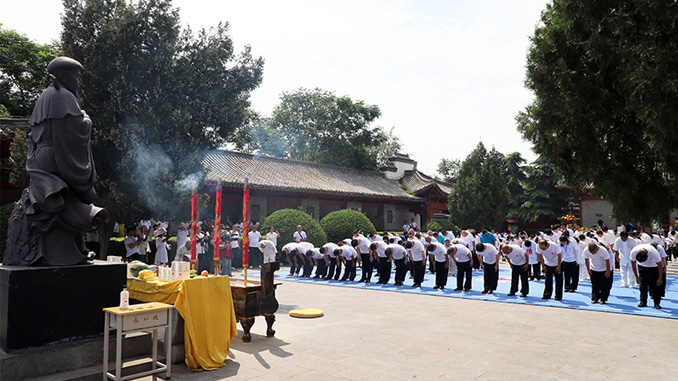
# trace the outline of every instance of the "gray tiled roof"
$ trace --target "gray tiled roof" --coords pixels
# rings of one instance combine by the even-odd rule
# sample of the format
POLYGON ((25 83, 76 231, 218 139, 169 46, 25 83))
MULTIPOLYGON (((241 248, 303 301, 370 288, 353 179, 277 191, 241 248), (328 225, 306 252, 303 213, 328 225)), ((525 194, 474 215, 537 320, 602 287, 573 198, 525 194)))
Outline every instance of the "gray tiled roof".
POLYGON ((415 194, 419 194, 419 193, 432 187, 436 186, 444 193, 448 195, 452 192, 452 185, 449 183, 437 180, 430 177, 422 173, 415 169, 416 170, 410 171, 406 171, 404 175, 403 180, 407 185, 407 189, 408 189, 415 194))
POLYGON ((223 186, 242 186, 246 176, 252 189, 262 190, 294 192, 319 195, 353 197, 365 197, 397 201, 424 201, 420 198, 413 196, 405 192, 397 181, 386 179, 381 172, 360 170, 348 168, 239 153, 230 151, 218 150, 206 154, 202 163, 206 173, 206 181, 214 183, 221 179, 223 186))

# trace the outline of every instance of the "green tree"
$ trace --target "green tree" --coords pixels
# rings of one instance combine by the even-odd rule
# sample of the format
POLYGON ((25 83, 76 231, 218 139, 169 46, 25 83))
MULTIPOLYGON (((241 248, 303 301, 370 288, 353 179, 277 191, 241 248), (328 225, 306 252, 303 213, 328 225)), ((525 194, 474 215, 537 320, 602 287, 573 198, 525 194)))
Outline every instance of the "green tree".
POLYGON ((675 128, 678 124, 678 43, 678 2, 669 2, 557 0, 547 6, 535 31, 528 55, 526 86, 535 92, 535 101, 517 116, 518 128, 524 138, 532 142, 536 153, 545 157, 564 178, 565 182, 578 191, 592 186, 595 193, 607 197, 614 207, 614 214, 621 219, 648 222, 678 205, 678 157, 675 153, 678 139, 675 128))
POLYGON ((30 116, 37 98, 47 85, 46 74, 46 67, 49 62, 60 54, 58 43, 46 44, 39 44, 13 30, 3 29, 0 23, 0 108, 4 107, 11 116, 30 116))
POLYGON ((458 159, 447 159, 443 158, 439 163, 437 169, 438 174, 442 177, 442 180, 447 182, 453 184, 455 183, 461 166, 461 161, 458 159))
POLYGON ((249 47, 236 54, 226 23, 194 34, 190 29, 181 30, 178 10, 173 8, 170 0, 143 0, 131 2, 123 0, 64 0, 62 41, 65 54, 81 62, 84 66, 82 96, 82 105, 93 120, 93 152, 99 178, 97 185, 101 204, 109 208, 115 220, 134 220, 142 216, 153 216, 170 219, 188 214, 190 189, 202 180, 200 160, 203 153, 224 143, 230 134, 250 119, 249 94, 262 81, 263 59, 252 57, 249 47))
POLYGON ((524 199, 518 210, 518 217, 526 222, 535 222, 549 217, 556 218, 569 211, 568 207, 573 201, 574 197, 571 192, 562 188, 561 179, 543 157, 539 157, 535 162, 526 167, 526 174, 524 194, 524 199))
POLYGON ((310 90, 302 88, 294 92, 282 94, 280 104, 274 109, 270 122, 259 136, 269 143, 274 140, 279 144, 260 144, 261 152, 265 154, 292 159, 364 169, 377 169, 377 147, 381 147, 384 142, 388 140, 388 135, 379 127, 372 128, 368 125, 381 115, 377 105, 368 105, 361 101, 355 102, 346 96, 340 97, 320 89, 310 90))
POLYGON ((504 176, 504 156, 493 148, 489 153, 481 141, 461 164, 455 186, 449 196, 448 201, 448 206, 451 215, 451 219, 464 228, 473 227, 494 227, 499 228, 503 225, 508 209, 509 193, 504 176))
POLYGON ((519 152, 514 152, 504 157, 504 174, 506 182, 506 185, 510 194, 507 218, 519 218, 519 209, 523 201, 524 195, 524 191, 523 184, 526 178, 525 170, 522 165, 526 162, 519 152))
POLYGON ((383 166, 387 164, 389 158, 393 157, 394 155, 402 150, 402 144, 399 137, 394 132, 395 127, 393 127, 387 131, 378 128, 379 140, 382 142, 378 145, 374 145, 368 149, 376 158, 377 166, 383 166))

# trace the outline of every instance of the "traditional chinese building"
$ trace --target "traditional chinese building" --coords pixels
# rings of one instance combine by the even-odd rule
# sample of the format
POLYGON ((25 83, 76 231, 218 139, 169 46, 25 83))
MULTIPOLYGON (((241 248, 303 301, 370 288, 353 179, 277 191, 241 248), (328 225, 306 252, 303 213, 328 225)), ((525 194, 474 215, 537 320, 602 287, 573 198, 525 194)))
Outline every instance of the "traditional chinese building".
POLYGON ((218 181, 222 181, 223 216, 229 216, 234 224, 242 214, 242 191, 246 177, 251 190, 250 220, 261 222, 274 211, 285 208, 300 209, 318 220, 333 211, 348 208, 362 211, 373 223, 378 230, 402 230, 403 221, 414 218, 418 225, 430 218, 434 213, 447 210, 446 200, 449 193, 449 184, 437 181, 417 171, 415 162, 406 155, 398 155, 390 160, 388 165, 381 172, 356 169, 219 150, 207 154, 202 163, 206 174, 207 192, 213 192, 218 181))

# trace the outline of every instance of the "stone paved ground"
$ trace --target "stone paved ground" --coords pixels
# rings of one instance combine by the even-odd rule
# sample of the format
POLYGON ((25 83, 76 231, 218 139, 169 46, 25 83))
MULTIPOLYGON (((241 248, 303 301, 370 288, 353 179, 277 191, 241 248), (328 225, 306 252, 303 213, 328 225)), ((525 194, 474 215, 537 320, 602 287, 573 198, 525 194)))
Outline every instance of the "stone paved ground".
POLYGON ((528 379, 627 379, 678 380, 678 323, 674 320, 595 312, 386 292, 284 282, 278 287, 277 296, 281 305, 277 315, 276 338, 265 338, 265 322, 259 317, 252 330, 252 343, 243 343, 239 336, 234 339, 226 366, 216 371, 189 372, 183 364, 175 364, 172 380, 337 380, 528 379), (295 308, 321 308, 326 314, 320 319, 304 320, 289 317, 288 312, 295 308))

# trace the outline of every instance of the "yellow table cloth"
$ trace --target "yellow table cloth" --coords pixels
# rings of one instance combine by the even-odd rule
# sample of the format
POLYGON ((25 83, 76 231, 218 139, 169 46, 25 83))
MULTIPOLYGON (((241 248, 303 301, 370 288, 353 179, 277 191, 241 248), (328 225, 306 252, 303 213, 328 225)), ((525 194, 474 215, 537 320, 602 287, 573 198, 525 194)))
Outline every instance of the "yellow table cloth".
POLYGON ((186 357, 185 362, 190 370, 212 370, 224 366, 232 338, 237 335, 237 329, 235 313, 231 292, 229 276, 218 276, 216 277, 200 277, 172 282, 128 280, 128 290, 131 298, 149 302, 153 301, 174 304, 176 308, 185 321, 185 349, 186 357))

